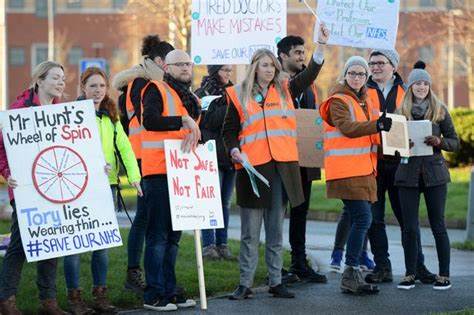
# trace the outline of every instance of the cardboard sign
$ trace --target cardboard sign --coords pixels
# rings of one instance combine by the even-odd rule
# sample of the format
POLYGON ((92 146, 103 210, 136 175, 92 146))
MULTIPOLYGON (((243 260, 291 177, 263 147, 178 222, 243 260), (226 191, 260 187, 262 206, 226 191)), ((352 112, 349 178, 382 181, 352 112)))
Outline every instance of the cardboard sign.
MULTIPOLYGON (((399 19, 399 12, 400 0, 319 0, 317 10, 319 18, 325 23, 330 31, 330 35, 328 44, 361 48, 384 49, 394 49, 396 41, 399 19)), ((318 23, 316 23, 315 28, 319 29, 318 23)), ((316 37, 319 32, 314 32, 316 37)))
POLYGON ((397 150, 401 157, 410 157, 409 140, 406 117, 404 115, 400 115, 387 113, 386 116, 392 119, 392 124, 391 128, 389 132, 381 131, 382 138, 382 142, 383 154, 395 156, 397 150))
POLYGON ((115 216, 113 200, 108 178, 104 170, 105 162, 96 121, 95 109, 91 100, 83 101, 10 110, 1 116, 3 129, 3 137, 12 178, 18 181, 18 186, 14 191, 18 220, 24 251, 29 262, 123 245, 115 216))
POLYGON ((191 55, 195 64, 249 64, 253 54, 257 49, 266 48, 276 53, 276 45, 280 39, 286 36, 287 0, 256 1, 197 0, 192 0, 191 29, 191 55))
POLYGON ((318 110, 308 109, 297 109, 295 110, 297 125, 297 141, 299 157, 299 165, 303 167, 313 167, 322 168, 324 164, 324 154, 323 141, 324 139, 323 122, 318 110))
POLYGON ((215 140, 211 140, 202 145, 199 145, 195 151, 190 153, 183 153, 181 150, 181 140, 165 140, 165 151, 167 175, 173 231, 186 230, 215 229, 224 227, 220 189, 218 166, 217 161, 215 140))

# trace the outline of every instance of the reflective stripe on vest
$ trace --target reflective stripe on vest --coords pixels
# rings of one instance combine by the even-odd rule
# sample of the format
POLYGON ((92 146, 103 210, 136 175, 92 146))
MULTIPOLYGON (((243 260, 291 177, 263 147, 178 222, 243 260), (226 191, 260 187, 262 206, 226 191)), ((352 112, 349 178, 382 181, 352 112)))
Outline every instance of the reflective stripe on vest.
POLYGON ((240 145, 248 144, 265 138, 268 136, 269 138, 272 137, 286 136, 291 137, 295 137, 295 139, 297 135, 296 131, 292 130, 284 129, 280 129, 278 130, 274 130, 262 131, 248 136, 242 137, 240 141, 240 145))
POLYGON ((134 127, 130 126, 129 129, 129 136, 133 136, 138 134, 144 130, 145 130, 143 126, 141 125, 137 127, 134 127))
POLYGON ((142 148, 149 149, 164 149, 164 141, 142 141, 142 148))
POLYGON ((265 115, 266 118, 277 116, 282 116, 286 117, 290 116, 295 117, 295 113, 293 111, 278 109, 269 109, 271 110, 266 110, 252 115, 248 117, 248 119, 244 121, 243 125, 242 123, 242 128, 244 128, 253 123, 257 120, 263 119, 265 115))

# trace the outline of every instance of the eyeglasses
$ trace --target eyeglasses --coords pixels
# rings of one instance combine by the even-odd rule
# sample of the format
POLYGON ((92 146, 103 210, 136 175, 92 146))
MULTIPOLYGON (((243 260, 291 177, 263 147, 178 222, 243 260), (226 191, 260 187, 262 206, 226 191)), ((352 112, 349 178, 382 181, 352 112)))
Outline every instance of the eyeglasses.
POLYGON ((362 79, 364 79, 367 75, 367 73, 363 72, 356 72, 350 71, 352 72, 347 72, 347 75, 352 79, 356 79, 354 78, 358 77, 362 79))
POLYGON ((374 66, 382 67, 386 64, 389 64, 390 62, 379 61, 377 62, 370 62, 367 64, 371 67, 376 67, 374 66))
POLYGON ((167 65, 172 65, 176 66, 180 68, 185 67, 189 67, 193 66, 193 62, 178 62, 174 63, 171 63, 167 65))

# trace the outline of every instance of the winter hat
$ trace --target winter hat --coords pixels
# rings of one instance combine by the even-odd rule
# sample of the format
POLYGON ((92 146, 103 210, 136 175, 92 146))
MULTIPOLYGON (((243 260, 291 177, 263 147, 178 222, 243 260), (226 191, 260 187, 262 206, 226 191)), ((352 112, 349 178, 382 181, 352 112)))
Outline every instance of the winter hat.
POLYGON ((344 77, 351 66, 357 65, 362 66, 365 70, 368 75, 369 71, 369 68, 367 62, 363 57, 359 56, 351 56, 346 62, 342 73, 342 77, 344 77))
POLYGON ((408 88, 416 82, 419 81, 425 81, 429 82, 430 86, 432 84, 432 80, 430 75, 425 69, 426 65, 423 61, 419 60, 414 64, 414 68, 409 75, 408 78, 407 88, 408 88))
POLYGON ((397 70, 400 59, 398 52, 395 50, 381 49, 379 50, 372 50, 370 54, 369 58, 373 56, 373 55, 377 55, 380 54, 384 56, 388 59, 395 69, 397 70))
POLYGON ((211 76, 212 76, 218 72, 224 65, 207 65, 208 74, 211 76))

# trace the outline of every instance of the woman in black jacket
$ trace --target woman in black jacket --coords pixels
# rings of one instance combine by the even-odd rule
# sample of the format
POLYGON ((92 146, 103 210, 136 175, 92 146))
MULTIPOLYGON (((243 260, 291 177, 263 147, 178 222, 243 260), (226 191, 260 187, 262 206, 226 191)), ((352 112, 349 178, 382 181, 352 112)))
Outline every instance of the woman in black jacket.
POLYGON ((446 107, 434 94, 431 88, 432 82, 423 62, 416 62, 414 70, 409 74, 407 92, 402 103, 401 112, 409 120, 430 120, 432 124, 432 135, 425 138, 425 144, 433 147, 433 155, 427 156, 416 156, 403 159, 395 175, 395 185, 399 186, 399 194, 404 225, 402 235, 402 243, 404 248, 406 271, 406 275, 398 285, 399 289, 414 289, 418 253, 417 238, 417 232, 420 194, 424 193, 430 225, 435 240, 439 264, 439 273, 432 289, 439 290, 448 290, 451 286, 449 275, 450 253, 450 245, 444 219, 447 190, 447 184, 450 180, 449 170, 440 151, 456 151, 459 147, 459 141, 449 113, 446 107))
POLYGON ((235 186, 235 170, 233 164, 225 150, 223 141, 221 136, 224 119, 227 109, 227 103, 225 93, 225 88, 233 85, 230 79, 232 72, 232 65, 208 65, 208 76, 204 77, 200 87, 194 93, 200 98, 208 96, 221 96, 212 101, 207 109, 203 111, 200 127, 203 141, 216 140, 219 175, 222 206, 223 210, 224 228, 218 229, 202 230, 203 246, 203 257, 209 259, 217 259, 221 258, 229 260, 234 258, 227 245, 227 231, 229 219, 229 214, 232 194, 235 186))

